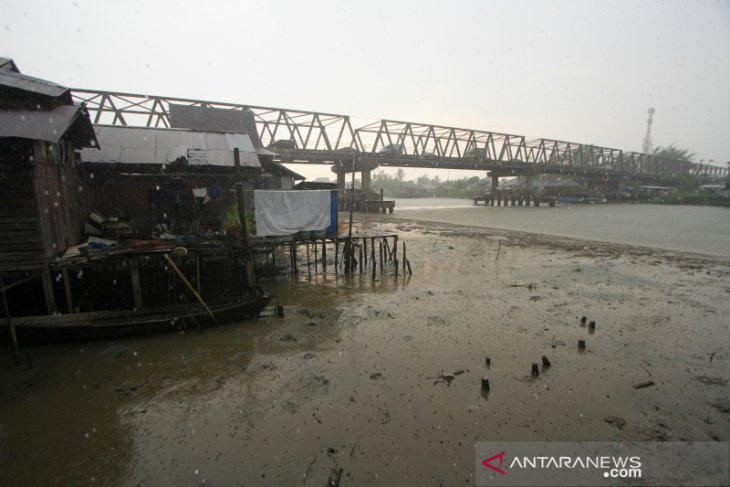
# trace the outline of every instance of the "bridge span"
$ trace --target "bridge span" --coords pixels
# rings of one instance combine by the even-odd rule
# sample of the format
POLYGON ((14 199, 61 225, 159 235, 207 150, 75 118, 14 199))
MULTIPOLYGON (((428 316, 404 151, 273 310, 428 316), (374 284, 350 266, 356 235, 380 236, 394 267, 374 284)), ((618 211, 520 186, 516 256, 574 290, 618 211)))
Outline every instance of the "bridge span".
POLYGON ((174 128, 170 112, 176 105, 210 108, 238 112, 252 121, 247 131, 257 147, 266 148, 278 154, 283 162, 331 165, 340 185, 344 188, 346 173, 354 171, 362 172, 362 185, 369 188, 371 171, 380 166, 431 168, 469 170, 484 170, 492 179, 492 187, 496 188, 498 177, 550 173, 577 175, 582 174, 616 178, 629 177, 646 182, 660 183, 673 176, 694 175, 715 179, 728 176, 728 168, 664 158, 653 155, 585 144, 541 138, 533 139, 521 135, 390 120, 381 120, 355 129, 347 115, 168 97, 81 89, 72 89, 74 101, 85 104, 95 124, 174 128))

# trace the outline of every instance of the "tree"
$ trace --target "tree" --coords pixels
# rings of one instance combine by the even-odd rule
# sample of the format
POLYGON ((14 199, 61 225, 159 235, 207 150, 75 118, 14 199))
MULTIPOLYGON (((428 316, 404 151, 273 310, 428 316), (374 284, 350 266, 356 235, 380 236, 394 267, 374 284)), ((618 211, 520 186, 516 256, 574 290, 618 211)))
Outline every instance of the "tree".
MULTIPOLYGON (((654 149, 653 154, 655 156, 683 162, 688 164, 692 164, 695 153, 688 149, 676 147, 673 144, 665 147, 658 147, 654 149)), ((666 179, 666 183, 670 185, 679 187, 684 190, 688 191, 697 189, 700 184, 699 177, 684 172, 673 175, 666 179)))
POLYGON ((677 147, 673 145, 671 145, 664 147, 658 147, 653 150, 653 155, 660 157, 676 160, 688 162, 692 163, 696 154, 690 150, 677 147))
POLYGON ((405 177, 405 172, 403 168, 399 168, 396 175, 395 179, 400 182, 404 181, 405 177))

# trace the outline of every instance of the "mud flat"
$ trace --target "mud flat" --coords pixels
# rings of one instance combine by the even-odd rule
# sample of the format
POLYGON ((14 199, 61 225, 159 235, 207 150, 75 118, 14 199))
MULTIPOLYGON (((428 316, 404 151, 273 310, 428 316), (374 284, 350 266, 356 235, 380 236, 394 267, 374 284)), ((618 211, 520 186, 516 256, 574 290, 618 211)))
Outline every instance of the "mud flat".
POLYGON ((2 349, 0 376, 0 483, 6 485, 303 485, 468 485, 474 482, 474 442, 500 440, 730 440, 730 320, 730 259, 726 258, 506 231, 376 217, 357 228, 397 231, 407 243, 413 276, 342 276, 301 273, 296 281, 285 277, 264 284, 278 296, 286 314, 198 333, 144 337, 105 343, 27 347, 34 367, 13 368, 10 350, 2 349), (545 354, 552 365, 531 376, 531 363, 540 363, 545 354), (481 378, 489 377, 490 394, 481 392, 481 378), (596 321, 593 332, 579 320, 596 321))

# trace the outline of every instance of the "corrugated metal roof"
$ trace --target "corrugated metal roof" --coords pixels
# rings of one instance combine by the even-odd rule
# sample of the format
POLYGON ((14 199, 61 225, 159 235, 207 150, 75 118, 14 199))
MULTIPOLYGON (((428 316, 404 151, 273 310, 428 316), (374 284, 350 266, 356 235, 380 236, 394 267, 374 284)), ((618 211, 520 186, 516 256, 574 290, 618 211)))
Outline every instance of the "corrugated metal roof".
POLYGON ((69 88, 44 80, 32 77, 16 72, 9 70, 0 70, 0 87, 9 88, 56 98, 61 97, 68 98, 67 102, 71 102, 70 92, 69 88))
POLYGON ((233 156, 233 149, 238 147, 242 166, 260 168, 261 166, 252 142, 246 134, 232 134, 194 131, 188 130, 96 125, 94 128, 100 144, 100 150, 88 149, 81 152, 81 162, 98 163, 157 164, 161 165, 170 163, 181 157, 185 157, 191 164, 195 164, 232 167, 234 163, 233 156))
POLYGON ((98 145, 87 114, 83 107, 74 105, 61 105, 41 110, 19 109, 0 109, 0 138, 11 137, 39 140, 56 143, 66 134, 76 143, 77 147, 93 147, 98 145))
POLYGON ((169 103, 169 111, 171 127, 195 130, 243 134, 247 134, 257 149, 263 148, 257 130, 253 112, 248 109, 226 109, 175 104, 169 103))

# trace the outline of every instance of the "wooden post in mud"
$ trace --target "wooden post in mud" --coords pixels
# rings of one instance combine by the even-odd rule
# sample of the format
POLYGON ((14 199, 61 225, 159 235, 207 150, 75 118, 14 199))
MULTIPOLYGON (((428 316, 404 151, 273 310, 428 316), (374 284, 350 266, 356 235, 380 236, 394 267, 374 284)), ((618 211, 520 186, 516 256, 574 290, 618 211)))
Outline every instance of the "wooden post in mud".
POLYGON ((318 250, 317 243, 316 239, 314 239, 312 244, 314 251, 314 261, 315 273, 319 272, 318 271, 318 263, 317 265, 318 259, 318 250))
POLYGON ((359 270, 359 274, 362 275, 363 271, 363 249, 362 245, 360 245, 358 246, 359 252, 359 260, 358 264, 359 270))
POLYGON ((404 276, 405 276, 406 270, 406 264, 407 258, 406 249, 406 245, 405 240, 403 243, 402 241, 403 253, 402 258, 403 262, 402 267, 403 267, 402 271, 404 276))
POLYGON ((351 191, 348 237, 348 240, 346 245, 347 253, 345 264, 346 267, 345 272, 348 273, 350 272, 352 263, 351 261, 352 253, 352 234, 353 216, 355 201, 355 168, 356 160, 355 155, 353 155, 352 166, 351 191))
POLYGON ((364 260, 360 262, 365 266, 367 266, 368 249, 367 246, 367 238, 363 238, 362 242, 364 249, 363 255, 364 259, 364 260))
POLYGON ((379 242, 379 253, 380 269, 381 275, 383 272, 384 264, 383 247, 383 243, 381 242, 379 242))
POLYGON ((326 240, 326 236, 322 241, 322 254, 323 270, 325 273, 327 268, 326 251, 326 247, 327 243, 326 240))
POLYGON ((308 271, 309 271, 311 267, 310 252, 310 248, 309 241, 306 241, 306 247, 307 265, 308 271))
POLYGON ((390 254, 389 246, 388 244, 387 237, 383 237, 383 242, 382 242, 385 254, 385 262, 387 262, 391 259, 389 258, 390 254))
POLYGON ((290 245, 290 253, 292 260, 292 265, 293 271, 295 275, 298 275, 297 251, 298 248, 297 243, 294 239, 290 245))
MULTIPOLYGON (((393 261, 397 268, 397 249, 398 239, 398 235, 394 235, 393 249, 392 251, 393 261)), ((397 276, 397 272, 396 270, 396 274, 397 276)))
POLYGON ((371 240, 371 255, 372 275, 372 276, 373 281, 376 277, 376 266, 377 268, 375 257, 375 247, 371 240))
POLYGON ((336 273, 338 268, 339 248, 339 239, 336 235, 335 238, 335 271, 336 273))

